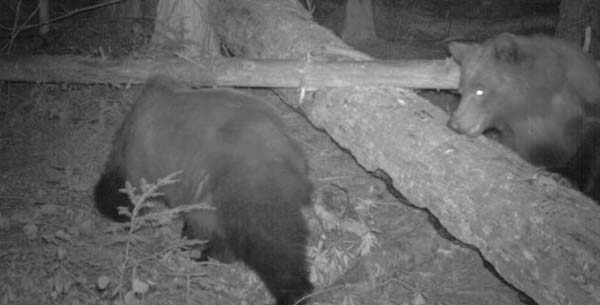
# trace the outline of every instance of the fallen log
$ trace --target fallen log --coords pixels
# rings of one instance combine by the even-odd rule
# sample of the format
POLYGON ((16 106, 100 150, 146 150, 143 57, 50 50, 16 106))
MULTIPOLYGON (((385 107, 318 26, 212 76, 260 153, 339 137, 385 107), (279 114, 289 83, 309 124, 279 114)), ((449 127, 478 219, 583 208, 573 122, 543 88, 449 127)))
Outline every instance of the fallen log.
POLYGON ((43 82, 110 83, 114 84, 131 83, 141 83, 150 75, 158 71, 182 82, 196 85, 209 86, 267 87, 280 88, 303 88, 307 90, 314 90, 318 88, 364 86, 394 86, 418 88, 457 89, 459 71, 458 66, 450 60, 429 61, 425 60, 401 61, 354 61, 324 62, 308 60, 250 60, 231 58, 176 58, 130 59, 122 61, 111 61, 75 56, 28 56, 26 57, 0 57, 0 80, 43 82))
POLYGON ((35 82, 101 83, 117 85, 143 83, 151 74, 160 73, 169 76, 181 82, 201 86, 293 88, 300 88, 310 91, 323 88, 369 86, 393 86, 417 89, 457 89, 460 70, 452 60, 369 60, 355 61, 349 60, 330 62, 307 60, 277 60, 263 59, 250 60, 235 58, 166 58, 111 60, 68 55, 58 56, 42 56, 0 56, 0 80, 35 82))

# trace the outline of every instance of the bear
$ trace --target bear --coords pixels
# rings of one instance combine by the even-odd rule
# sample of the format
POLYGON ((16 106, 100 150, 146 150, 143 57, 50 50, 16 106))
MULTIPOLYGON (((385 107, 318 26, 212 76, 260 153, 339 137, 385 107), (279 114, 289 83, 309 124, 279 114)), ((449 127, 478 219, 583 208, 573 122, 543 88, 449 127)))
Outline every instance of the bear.
POLYGON ((453 42, 448 45, 451 55, 460 66, 459 92, 461 96, 459 105, 448 121, 448 127, 459 133, 473 138, 489 130, 497 131, 501 143, 517 152, 522 158, 534 165, 563 175, 582 191, 596 201, 600 201, 600 190, 598 184, 598 174, 600 163, 596 151, 600 151, 600 73, 593 59, 576 46, 560 39, 544 36, 524 36, 504 33, 480 43, 453 42))
POLYGON ((94 189, 95 205, 101 213, 118 221, 126 221, 128 217, 118 213, 118 207, 133 207, 126 193, 119 192, 127 181, 137 183, 143 178, 151 182, 180 170, 177 182, 159 189, 161 199, 169 207, 199 203, 209 200, 215 209, 192 210, 183 214, 184 227, 182 234, 188 238, 209 241, 202 253, 224 262, 241 261, 257 274, 274 297, 277 305, 304 304, 313 287, 309 279, 309 269, 306 251, 309 235, 308 226, 301 210, 310 206, 313 187, 308 177, 308 160, 299 144, 287 134, 283 120, 259 99, 235 90, 206 88, 194 91, 178 88, 177 82, 164 76, 156 76, 149 79, 116 134, 104 171, 94 189))

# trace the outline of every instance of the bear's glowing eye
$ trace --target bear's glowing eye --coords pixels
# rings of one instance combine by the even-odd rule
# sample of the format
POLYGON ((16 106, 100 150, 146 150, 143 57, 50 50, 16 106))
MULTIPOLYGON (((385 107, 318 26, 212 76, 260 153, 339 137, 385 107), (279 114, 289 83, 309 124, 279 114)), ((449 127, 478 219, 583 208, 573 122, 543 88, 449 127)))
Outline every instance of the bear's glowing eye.
POLYGON ((475 93, 477 96, 482 96, 484 93, 484 91, 479 89, 480 90, 476 90, 475 93))

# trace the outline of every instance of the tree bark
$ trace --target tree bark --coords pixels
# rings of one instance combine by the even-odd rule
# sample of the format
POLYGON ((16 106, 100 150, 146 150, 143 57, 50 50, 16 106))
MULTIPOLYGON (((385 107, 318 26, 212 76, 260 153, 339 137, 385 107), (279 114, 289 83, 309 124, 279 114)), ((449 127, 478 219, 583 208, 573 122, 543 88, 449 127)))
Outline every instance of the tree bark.
MULTIPOLYGON (((343 147, 349 149, 360 163, 369 170, 382 169, 392 177, 395 185, 413 204, 429 209, 455 237, 478 248, 504 278, 528 294, 541 304, 592 304, 600 302, 600 207, 576 191, 548 183, 543 178, 536 178, 535 169, 502 147, 481 137, 473 140, 455 134, 445 127, 448 116, 408 90, 394 89, 345 89, 317 91, 315 102, 294 98, 289 101, 302 108, 315 126, 325 129, 343 147)), ((329 32, 302 18, 291 1, 222 0, 213 2, 213 24, 217 25, 217 33, 226 44, 232 43, 239 55, 255 58, 301 58, 329 43, 344 48, 343 43, 329 32)), ((322 52, 318 57, 329 58, 337 56, 322 52)))
POLYGON ((221 86, 299 88, 307 90, 330 87, 375 86, 398 86, 412 88, 456 89, 460 72, 457 65, 450 60, 430 61, 361 61, 323 62, 300 60, 249 60, 230 58, 190 58, 184 59, 162 58, 154 58, 150 61, 134 59, 116 62, 75 56, 30 56, 26 57, 0 57, 0 80, 43 82, 110 83, 114 84, 129 83, 141 83, 151 75, 157 73, 167 75, 184 83, 205 86, 221 86))

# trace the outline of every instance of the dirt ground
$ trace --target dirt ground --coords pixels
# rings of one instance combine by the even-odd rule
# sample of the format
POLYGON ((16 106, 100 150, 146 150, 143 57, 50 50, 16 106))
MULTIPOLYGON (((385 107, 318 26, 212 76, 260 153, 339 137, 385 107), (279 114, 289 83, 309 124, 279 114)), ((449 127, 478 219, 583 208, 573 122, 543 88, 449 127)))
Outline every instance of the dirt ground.
MULTIPOLYGON (((183 251, 180 239, 181 220, 150 224, 130 233, 126 225, 111 223, 94 209, 91 193, 110 148, 112 135, 140 91, 140 86, 118 88, 105 85, 43 84, 0 82, 0 304, 267 304, 273 301, 256 276, 240 264, 227 265, 212 261, 201 263, 192 260, 193 251, 183 251)), ((304 117, 283 104, 273 90, 252 90, 252 94, 260 96, 283 117, 292 136, 300 142, 310 161, 311 179, 315 186, 314 208, 305 212, 311 231, 311 239, 308 250, 311 267, 311 281, 317 286, 312 298, 315 304, 389 304, 412 305, 439 304, 520 304, 519 293, 493 274, 475 250, 451 239, 428 213, 413 207, 399 194, 392 195, 381 176, 365 172, 355 161, 350 153, 341 149, 324 133, 314 129, 304 117)), ((379 42, 353 46, 375 57, 384 59, 443 58, 448 55, 444 43, 413 41, 379 42)), ((440 105, 455 105, 456 97, 449 93, 423 93, 440 105)), ((75 53, 94 54, 95 50, 82 46, 75 53)), ((133 49, 142 43, 136 40, 133 49)))

